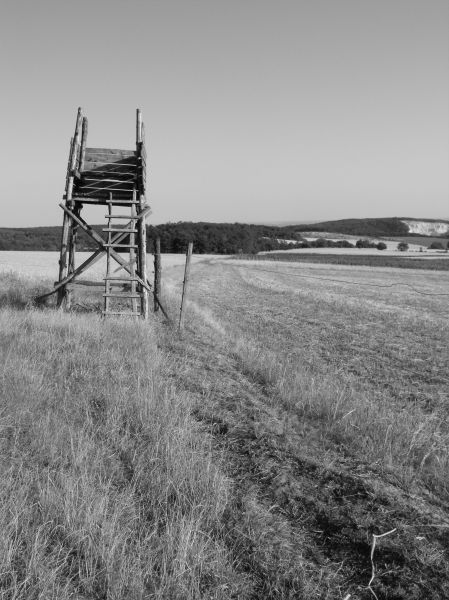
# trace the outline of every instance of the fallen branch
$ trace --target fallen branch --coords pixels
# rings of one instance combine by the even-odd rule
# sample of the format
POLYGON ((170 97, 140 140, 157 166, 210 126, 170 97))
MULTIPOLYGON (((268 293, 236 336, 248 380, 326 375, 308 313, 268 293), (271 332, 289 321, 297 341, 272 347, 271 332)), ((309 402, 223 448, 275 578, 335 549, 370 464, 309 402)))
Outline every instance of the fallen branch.
POLYGON ((372 575, 367 587, 374 596, 376 600, 378 600, 378 598, 371 586, 375 578, 375 567, 373 558, 376 545, 378 539, 389 535, 393 533, 398 529, 394 528, 392 530, 382 534, 377 535, 373 534, 373 538, 370 557, 371 559, 372 571, 372 575))

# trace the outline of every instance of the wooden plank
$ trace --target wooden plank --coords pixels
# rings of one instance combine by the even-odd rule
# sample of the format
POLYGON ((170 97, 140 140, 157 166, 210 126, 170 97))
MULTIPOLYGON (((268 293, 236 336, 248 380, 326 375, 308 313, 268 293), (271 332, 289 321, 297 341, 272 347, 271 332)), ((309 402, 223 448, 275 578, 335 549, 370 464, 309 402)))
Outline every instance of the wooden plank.
POLYGON ((184 316, 185 314, 184 307, 187 296, 190 272, 190 267, 191 259, 193 248, 193 242, 189 242, 187 251, 186 256, 185 273, 184 278, 182 295, 180 311, 179 325, 178 327, 179 331, 182 331, 184 324, 184 316))
MULTIPOLYGON (((125 219, 133 221, 136 221, 140 219, 141 217, 137 215, 138 216, 122 215, 112 215, 111 218, 116 219, 125 219)), ((105 215, 106 217, 109 215, 105 215)))
POLYGON ((72 172, 78 168, 78 161, 79 155, 80 141, 82 122, 82 108, 79 106, 77 114, 75 130, 73 141, 73 151, 71 159, 71 166, 70 171, 72 172))
POLYGON ((129 186, 133 186, 135 182, 135 177, 119 178, 115 177, 114 174, 110 174, 109 177, 99 178, 92 176, 87 177, 84 175, 77 183, 78 186, 95 185, 102 188, 111 184, 114 188, 114 185, 121 186, 125 185, 129 186))
POLYGON ((89 185, 81 186, 81 185, 76 187, 75 193, 81 195, 87 195, 94 198, 97 194, 103 197, 108 197, 110 192, 119 198, 132 198, 132 192, 134 188, 126 187, 116 187, 114 184, 114 187, 108 186, 103 187, 99 186, 87 186, 89 185))
MULTIPOLYGON (((134 244, 136 243, 136 237, 134 231, 129 236, 130 249, 129 252, 129 262, 132 276, 136 275, 136 253, 134 248, 134 244)), ((132 300, 132 310, 135 312, 139 310, 138 306, 137 301, 134 296, 132 300)), ((137 289, 136 284, 133 280, 131 286, 131 290, 132 294, 136 294, 137 289)), ((131 216, 136 216, 136 206, 134 203, 131 207, 131 216)), ((136 192, 134 189, 133 195, 133 199, 136 200, 136 192)), ((141 295, 137 293, 137 296, 140 300, 141 295)), ((142 289, 140 285, 138 290, 142 289)), ((138 245, 135 246, 137 250, 138 245)), ((140 312, 142 308, 140 305, 140 312)))
POLYGON ((138 281, 138 278, 136 277, 122 277, 112 276, 108 276, 104 278, 112 282, 123 282, 138 281))
POLYGON ((142 116, 141 111, 140 109, 136 109, 136 144, 140 144, 142 141, 142 116))
MULTIPOLYGON (((70 232, 71 222, 70 216, 65 212, 63 220, 63 224, 61 238, 59 265, 59 274, 58 281, 60 282, 64 280, 68 273, 68 267, 67 263, 68 255, 68 248, 70 232)), ((73 185, 73 176, 70 176, 67 181, 66 194, 66 203, 71 206, 73 185)), ((58 293, 57 306, 61 307, 66 297, 66 291, 64 286, 60 286, 58 293)), ((73 163, 73 156, 72 158, 72 165, 73 163)))
POLYGON ((67 284, 66 283, 67 287, 81 285, 79 286, 94 287, 104 287, 104 281, 98 282, 87 280, 81 280, 77 279, 67 284))
POLYGON ((133 234, 137 233, 137 229, 133 229, 115 228, 103 228, 102 231, 105 232, 118 232, 135 233, 133 234))
POLYGON ((158 312, 159 308, 159 304, 156 300, 156 297, 160 297, 161 291, 161 274, 162 270, 161 263, 160 238, 157 238, 155 242, 154 263, 154 290, 155 294, 154 301, 154 312, 158 312))
POLYGON ((137 157, 134 153, 124 152, 106 153, 90 151, 86 147, 85 156, 85 161, 91 162, 95 161, 107 163, 127 162, 131 162, 136 161, 137 157))
POLYGON ((103 187, 109 184, 117 184, 121 186, 125 184, 129 184, 133 185, 135 181, 134 178, 121 178, 123 179, 115 178, 111 178, 111 176, 102 178, 93 177, 89 176, 90 177, 83 176, 83 177, 78 185, 84 186, 87 185, 98 185, 98 187, 103 187))
POLYGON ((109 292, 103 294, 103 297, 116 298, 125 298, 136 299, 140 299, 141 295, 137 293, 119 292, 109 292))
POLYGON ((83 117, 82 125, 82 129, 81 144, 80 150, 79 171, 82 171, 83 169, 84 164, 86 147, 88 130, 88 122, 87 117, 83 117))
POLYGON ((141 316, 141 313, 139 312, 124 312, 108 311, 104 311, 101 313, 105 316, 108 315, 127 316, 141 316))
MULTIPOLYGON (((145 216, 150 212, 150 207, 146 204, 144 195, 140 193, 139 198, 140 205, 138 215, 140 219, 137 224, 139 231, 138 237, 139 245, 138 264, 139 268, 138 272, 143 280, 147 281, 146 261, 147 257, 147 242, 145 216)), ((149 307, 148 294, 146 288, 141 288, 140 291, 142 295, 141 307, 143 319, 147 319, 149 315, 149 307)))
POLYGON ((86 155, 98 154, 109 155, 107 156, 114 155, 123 155, 124 157, 128 157, 135 156, 135 150, 119 149, 104 148, 100 148, 86 147, 86 155))
POLYGON ((102 187, 77 186, 75 191, 75 195, 82 196, 94 198, 97 196, 100 198, 108 198, 110 193, 113 193, 117 199, 127 199, 131 200, 132 196, 132 189, 112 187, 108 187, 100 188, 102 187))
POLYGON ((120 197, 115 198, 111 201, 109 197, 105 195, 102 197, 98 197, 86 195, 74 195, 73 199, 82 204, 102 205, 106 205, 111 204, 115 206, 128 207, 133 203, 129 196, 118 198, 120 197))
POLYGON ((137 176, 137 170, 133 170, 129 168, 125 169, 119 170, 112 169, 110 170, 107 169, 99 170, 84 170, 81 174, 81 178, 85 180, 90 179, 102 180, 107 179, 114 179, 120 181, 135 181, 137 176))
POLYGON ((84 168, 84 172, 89 170, 94 171, 98 170, 101 171, 107 171, 112 172, 116 171, 120 172, 121 171, 125 172, 127 171, 135 173, 137 168, 137 160, 133 158, 126 159, 122 159, 115 161, 109 160, 102 158, 98 158, 94 157, 91 159, 85 156, 84 168))

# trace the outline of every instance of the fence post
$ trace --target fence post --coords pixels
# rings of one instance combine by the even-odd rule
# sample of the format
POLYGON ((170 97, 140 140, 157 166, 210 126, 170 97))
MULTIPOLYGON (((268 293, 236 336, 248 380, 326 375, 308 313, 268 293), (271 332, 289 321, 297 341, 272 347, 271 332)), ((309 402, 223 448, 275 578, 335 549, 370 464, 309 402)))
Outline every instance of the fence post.
POLYGON ((154 263, 154 312, 158 312, 159 308, 159 304, 156 298, 160 298, 161 282, 161 265, 160 242, 160 238, 157 238, 155 242, 154 263))
POLYGON ((189 242, 187 251, 186 256, 185 273, 184 278, 182 295, 180 311, 179 325, 178 330, 182 331, 184 323, 184 306, 187 295, 189 278, 191 257, 193 248, 193 242, 189 242))

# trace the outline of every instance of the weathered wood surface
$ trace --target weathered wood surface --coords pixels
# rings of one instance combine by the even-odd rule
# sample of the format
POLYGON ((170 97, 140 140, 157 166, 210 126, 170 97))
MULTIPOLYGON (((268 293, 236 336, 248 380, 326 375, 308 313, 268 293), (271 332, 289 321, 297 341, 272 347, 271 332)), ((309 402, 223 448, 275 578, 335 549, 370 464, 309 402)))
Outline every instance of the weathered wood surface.
MULTIPOLYGON (((143 217, 139 215, 134 216, 119 214, 121 215, 114 215, 114 219, 126 219, 130 221, 136 221, 141 219, 143 217)), ((106 217, 109 215, 105 215, 106 217)))
POLYGON ((74 279, 76 280, 70 282, 66 284, 66 287, 76 286, 97 287, 104 287, 104 281, 96 282, 97 281, 86 280, 74 279))
POLYGON ((84 165, 84 172, 89 171, 124 172, 130 172, 135 173, 137 166, 137 158, 124 158, 116 161, 110 160, 100 160, 97 158, 85 158, 84 165))
POLYGON ((112 200, 104 197, 91 197, 87 195, 78 195, 74 194, 73 199, 82 204, 108 205, 110 203, 116 206, 127 207, 131 205, 134 201, 127 196, 123 197, 117 197, 112 200))
MULTIPOLYGON (((139 247, 138 252, 138 273, 143 280, 147 280, 146 266, 147 250, 146 225, 145 220, 146 214, 150 213, 150 208, 146 205, 144 195, 139 195, 139 221, 137 222, 139 247)), ((146 288, 140 288, 142 296, 141 306, 142 318, 147 319, 149 314, 148 295, 146 288)))
POLYGON ((72 172, 78 168, 79 160, 80 141, 81 137, 82 120, 83 116, 81 107, 78 108, 75 130, 73 141, 73 151, 71 157, 71 164, 70 171, 72 172))
POLYGON ((142 122, 142 116, 141 111, 140 109, 136 109, 136 143, 138 144, 142 142, 142 127, 143 123, 142 122))
POLYGON ((134 188, 134 182, 115 180, 106 179, 102 180, 97 180, 89 179, 78 183, 75 188, 75 193, 85 193, 98 190, 111 192, 118 191, 122 191, 131 192, 134 188))
POLYGON ((110 148, 92 147, 86 147, 86 154, 89 155, 97 153, 102 154, 111 155, 120 154, 124 156, 130 157, 131 156, 135 156, 135 150, 125 149, 110 148))
MULTIPOLYGON (((60 267, 60 276, 53 292, 58 291, 61 298, 66 298, 68 290, 77 285, 85 285, 98 286, 97 282, 76 279, 79 275, 106 252, 108 259, 108 271, 104 280, 106 300, 115 296, 109 287, 120 285, 118 277, 114 284, 109 267, 111 258, 119 264, 119 269, 123 269, 130 276, 122 280, 132 283, 130 292, 119 297, 131 298, 133 305, 132 315, 139 314, 135 300, 141 298, 141 315, 148 316, 148 292, 154 293, 146 275, 146 235, 145 216, 151 211, 145 201, 144 192, 146 181, 146 153, 144 143, 144 127, 140 108, 136 112, 136 149, 87 147, 88 122, 79 107, 76 121, 75 134, 71 142, 65 194, 64 195, 65 205, 59 204, 64 211, 63 239, 61 244, 60 267), (108 235, 107 241, 87 223, 79 214, 84 204, 98 204, 107 205, 109 209, 109 225, 102 230, 108 235), (100 247, 76 269, 74 260, 76 244, 77 228, 83 229, 100 247), (126 207, 131 210, 131 215, 111 215, 112 206, 126 207), (123 249, 127 249, 131 259, 128 263, 119 252, 123 249), (111 219, 122 219, 123 227, 114 226, 111 219)), ((167 318, 168 317, 155 293, 155 302, 167 318)))
POLYGON ((130 167, 126 169, 111 169, 105 168, 96 170, 94 169, 85 169, 80 175, 82 180, 86 180, 93 179, 101 181, 106 179, 110 179, 116 181, 127 181, 134 182, 137 176, 137 169, 132 169, 134 168, 130 167))
POLYGON ((132 195, 131 191, 127 190, 121 190, 117 188, 107 188, 85 189, 77 189, 75 195, 79 200, 79 201, 83 201, 83 199, 91 198, 93 200, 98 200, 97 204, 102 200, 108 201, 109 196, 109 192, 112 192, 116 200, 130 200, 132 195))
POLYGON ((140 299, 141 295, 137 293, 121 292, 109 292, 103 294, 103 297, 116 298, 128 298, 133 300, 140 299))
POLYGON ((114 315, 119 316, 117 315, 124 316, 140 316, 140 312, 124 312, 110 311, 106 311, 106 310, 101 313, 105 316, 114 315))
MULTIPOLYGON (((103 228, 102 231, 105 232, 117 232, 132 233, 134 234, 138 232, 138 230, 134 228, 135 229, 127 229, 116 227, 109 227, 107 228, 103 228)), ((115 215, 114 218, 116 218, 115 215)))
MULTIPOLYGON (((61 203, 59 205, 72 219, 76 221, 85 232, 98 244, 102 251, 105 251, 106 244, 102 237, 79 216, 76 216, 68 207, 61 203)), ((110 257, 114 259, 124 270, 131 274, 131 268, 121 256, 111 247, 109 250, 110 257)), ((152 293, 151 285, 148 282, 137 275, 135 275, 139 283, 152 293)))
POLYGON ((78 167, 79 171, 83 170, 87 140, 88 130, 88 122, 87 117, 83 117, 82 126, 81 144, 80 151, 79 163, 78 167))
POLYGON ((193 248, 193 242, 189 242, 186 257, 185 272, 183 286, 181 303, 180 312, 179 325, 178 327, 179 331, 182 331, 184 324, 185 312, 184 308, 187 297, 189 284, 190 270, 191 259, 193 248))
POLYGON ((157 238, 155 242, 154 263, 154 294, 155 292, 154 301, 154 312, 157 312, 159 309, 159 305, 156 299, 160 297, 161 291, 161 280, 162 272, 161 261, 160 242, 160 238, 157 238))
MULTIPOLYGON (((131 285, 132 311, 135 312, 139 309, 136 297, 140 300, 140 309, 142 313, 142 292, 143 288, 139 285, 139 294, 136 294, 137 289, 134 279, 136 272, 136 253, 134 248, 138 249, 138 245, 135 245, 136 241, 136 237, 134 229, 133 229, 129 237, 130 248, 129 253, 129 262, 131 270, 131 276, 132 280, 131 285)), ((136 205, 132 203, 131 208, 131 216, 136 217, 136 205)), ((133 200, 136 200, 136 192, 134 188, 133 196, 133 200)))

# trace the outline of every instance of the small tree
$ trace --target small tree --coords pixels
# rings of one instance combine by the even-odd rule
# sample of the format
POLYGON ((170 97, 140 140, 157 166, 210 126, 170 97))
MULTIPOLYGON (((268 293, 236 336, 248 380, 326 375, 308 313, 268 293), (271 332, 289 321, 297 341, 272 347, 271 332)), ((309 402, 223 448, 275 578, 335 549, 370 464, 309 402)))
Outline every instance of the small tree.
POLYGON ((408 243, 402 241, 398 243, 397 248, 399 251, 404 252, 408 250, 409 248, 409 247, 408 243))
POLYGON ((385 250, 387 249, 387 245, 383 242, 379 242, 377 245, 377 249, 380 250, 385 250))

